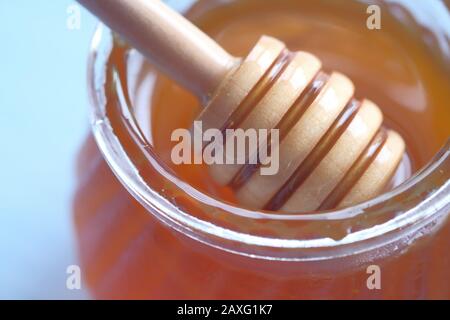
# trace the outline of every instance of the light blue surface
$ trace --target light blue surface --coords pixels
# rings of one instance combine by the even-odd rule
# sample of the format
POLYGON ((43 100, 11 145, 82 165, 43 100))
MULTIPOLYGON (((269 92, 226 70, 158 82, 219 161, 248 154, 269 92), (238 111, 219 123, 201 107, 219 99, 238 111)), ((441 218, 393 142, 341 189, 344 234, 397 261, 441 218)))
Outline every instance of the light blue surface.
MULTIPOLYGON (((27 0, 0 0, 0 201, 0 299, 47 299, 51 298, 66 299, 88 298, 87 290, 73 291, 66 289, 66 267, 78 263, 72 216, 72 200, 75 184, 75 158, 83 140, 89 131, 88 110, 88 100, 86 86, 86 62, 90 41, 98 21, 74 1, 62 0, 43 1, 27 0), (73 17, 72 5, 78 6, 81 11, 80 29, 70 30, 67 20, 73 17)), ((184 9, 193 0, 173 0, 168 2, 173 8, 184 9)))
POLYGON ((89 129, 86 81, 86 60, 90 40, 97 21, 85 11, 81 10, 81 22, 79 31, 67 28, 68 8, 76 2, 66 1, 0 0, 0 153, 0 298, 78 298, 87 297, 86 292, 66 290, 66 269, 68 265, 77 263, 76 248, 71 213, 71 202, 75 183, 74 166, 76 153, 89 129))

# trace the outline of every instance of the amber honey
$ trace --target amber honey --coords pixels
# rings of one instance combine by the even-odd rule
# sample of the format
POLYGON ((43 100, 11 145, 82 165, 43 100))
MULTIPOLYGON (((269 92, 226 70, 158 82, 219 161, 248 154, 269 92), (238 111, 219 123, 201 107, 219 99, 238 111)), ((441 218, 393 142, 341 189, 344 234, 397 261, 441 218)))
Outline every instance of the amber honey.
MULTIPOLYGON (((446 254, 450 241, 450 226, 448 222, 404 252, 395 253, 378 261, 383 271, 383 289, 370 291, 366 285, 368 261, 359 267, 314 275, 295 271, 295 264, 270 262, 224 253, 183 236, 162 224, 142 207, 115 178, 97 150, 93 139, 89 137, 80 155, 80 185, 75 204, 75 218, 80 241, 80 251, 87 281, 94 297, 105 298, 399 298, 450 298, 449 276, 450 262, 446 254)), ((408 29, 393 16, 387 13, 382 15, 382 29, 370 31, 366 26, 366 5, 353 1, 265 1, 245 0, 221 4, 217 1, 201 1, 187 14, 193 21, 234 55, 245 56, 263 33, 283 40, 291 50, 309 51, 321 59, 326 71, 337 70, 347 75, 354 81, 358 98, 368 97, 381 107, 385 116, 385 125, 399 131, 406 140, 407 153, 389 188, 397 185, 428 163, 450 136, 450 108, 446 105, 450 99, 450 78, 448 62, 431 54, 420 35, 408 29)), ((140 123, 150 122, 152 143, 160 158, 185 181, 212 196, 223 201, 235 203, 233 191, 216 185, 203 165, 174 166, 169 159, 173 145, 169 137, 175 128, 189 128, 201 109, 201 103, 193 96, 162 75, 155 73, 155 83, 147 106, 151 112, 150 119, 139 119, 140 123)), ((120 70, 123 60, 111 60, 120 70)))
MULTIPOLYGON (((357 96, 372 99, 381 107, 385 116, 385 124, 401 133, 407 141, 407 154, 398 172, 396 184, 404 180, 414 171, 426 164, 448 138, 450 131, 449 123, 450 110, 443 102, 449 99, 450 95, 447 89, 450 83, 448 68, 439 61, 430 61, 430 57, 417 36, 409 33, 391 16, 382 16, 382 28, 378 30, 369 30, 366 26, 367 15, 364 5, 356 3, 330 5, 326 0, 313 5, 305 2, 283 1, 276 4, 269 2, 259 3, 248 1, 237 2, 223 8, 216 8, 196 19, 199 26, 210 34, 230 52, 237 56, 245 56, 263 33, 285 41, 291 50, 302 50, 316 54, 323 62, 325 70, 337 70, 349 76, 355 83, 357 96)), ((175 85, 169 80, 162 78, 157 83, 153 97, 153 132, 156 146, 170 163, 169 155, 173 145, 170 141, 170 135, 174 129, 181 127, 190 127, 201 107, 196 99, 175 85)), ((205 168, 180 166, 174 168, 187 179, 196 175, 190 182, 194 184, 199 180, 208 179, 205 168)))

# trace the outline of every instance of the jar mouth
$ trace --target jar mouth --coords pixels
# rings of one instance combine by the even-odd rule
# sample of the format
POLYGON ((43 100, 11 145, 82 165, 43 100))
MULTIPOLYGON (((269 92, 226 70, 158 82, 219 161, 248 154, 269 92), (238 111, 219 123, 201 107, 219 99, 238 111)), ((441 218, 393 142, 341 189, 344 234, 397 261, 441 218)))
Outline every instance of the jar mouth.
POLYGON ((272 260, 318 261, 373 251, 387 244, 414 238, 418 230, 433 223, 440 218, 445 219, 450 209, 450 139, 426 167, 396 188, 373 199, 349 208, 322 212, 291 214, 277 214, 269 212, 244 209, 218 200, 200 191, 180 179, 165 166, 145 136, 135 116, 133 107, 127 94, 121 72, 107 63, 117 43, 112 33, 100 24, 93 37, 88 66, 88 81, 91 103, 91 115, 93 132, 100 150, 113 172, 129 192, 153 215, 172 228, 194 239, 223 250, 248 256, 272 260), (156 178, 164 181, 178 193, 176 198, 166 190, 158 190, 141 174, 149 169, 156 178), (134 151, 146 160, 145 166, 132 160, 134 151), (133 145, 132 151, 123 145, 124 138, 133 145), (179 199, 185 200, 198 206, 184 206, 179 199), (124 130, 116 129, 117 118, 124 130))

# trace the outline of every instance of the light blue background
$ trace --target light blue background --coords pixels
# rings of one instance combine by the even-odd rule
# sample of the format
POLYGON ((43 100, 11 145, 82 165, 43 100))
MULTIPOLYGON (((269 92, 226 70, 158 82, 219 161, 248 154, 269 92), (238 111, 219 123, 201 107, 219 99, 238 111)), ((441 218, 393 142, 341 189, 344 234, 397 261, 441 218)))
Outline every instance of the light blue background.
POLYGON ((68 7, 76 2, 61 0, 44 1, 24 0, 0 0, 0 204, 0 298, 82 298, 88 296, 85 292, 66 290, 66 269, 68 265, 77 263, 76 248, 71 213, 71 203, 75 181, 74 170, 75 156, 89 129, 86 81, 86 62, 90 39, 97 21, 85 11, 81 10, 81 29, 72 31, 67 28, 68 7))
MULTIPOLYGON (((67 26, 70 6, 78 4, 74 1, 62 0, 0 0, 0 299, 24 298, 29 299, 77 299, 89 297, 86 290, 74 291, 66 289, 66 268, 72 264, 77 264, 77 251, 72 220, 72 200, 75 184, 75 158, 83 140, 89 132, 88 101, 86 86, 86 62, 91 38, 98 20, 81 8, 81 25, 79 30, 70 30, 67 26)), ((185 8, 192 0, 165 1, 177 9, 185 8)))

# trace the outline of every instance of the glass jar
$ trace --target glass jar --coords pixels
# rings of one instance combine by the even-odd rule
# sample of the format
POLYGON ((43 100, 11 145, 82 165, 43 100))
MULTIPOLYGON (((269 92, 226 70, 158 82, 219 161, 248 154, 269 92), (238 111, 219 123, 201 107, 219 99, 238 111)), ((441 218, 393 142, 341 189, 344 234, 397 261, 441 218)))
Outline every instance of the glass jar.
MULTIPOLYGON (((214 197, 214 185, 195 186, 181 173, 169 165, 159 149, 154 130, 155 118, 151 103, 159 85, 165 81, 147 61, 101 25, 95 33, 89 59, 88 82, 91 99, 93 136, 89 136, 80 154, 78 170, 79 186, 74 203, 74 215, 84 276, 94 298, 249 299, 275 299, 450 298, 450 260, 448 253, 450 242, 450 141, 446 143, 428 163, 420 168, 415 175, 392 190, 364 203, 349 208, 324 212, 283 214, 245 209, 214 197)), ((445 74, 449 74, 448 14, 442 19, 435 18, 432 30, 426 27, 427 17, 414 15, 414 6, 406 5, 401 1, 379 1, 379 5, 410 32, 423 34, 423 43, 434 59, 441 61, 445 74)), ((259 5, 257 1, 199 1, 187 14, 194 21, 215 10, 230 11, 233 5, 247 2, 250 8, 259 5)), ((276 9, 293 11, 308 2, 285 0, 271 3, 276 9)), ((443 4, 438 1, 430 2, 428 12, 432 16, 440 14, 443 4)), ((180 93, 179 99, 175 99, 181 106, 198 104, 193 98, 180 93)), ((212 27, 209 31, 218 39, 223 29, 212 27)), ((317 1, 328 10, 336 1, 317 1)), ((340 5, 351 10, 350 1, 342 1, 340 5)), ((352 1, 355 5, 368 7, 363 1, 352 1)), ((439 120, 449 123, 448 113, 439 120)), ((176 95, 179 88, 172 87, 176 95)), ((163 90, 161 94, 174 94, 163 90)), ((245 39, 245 31, 240 36, 245 39)))

